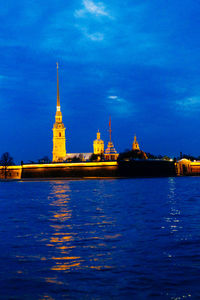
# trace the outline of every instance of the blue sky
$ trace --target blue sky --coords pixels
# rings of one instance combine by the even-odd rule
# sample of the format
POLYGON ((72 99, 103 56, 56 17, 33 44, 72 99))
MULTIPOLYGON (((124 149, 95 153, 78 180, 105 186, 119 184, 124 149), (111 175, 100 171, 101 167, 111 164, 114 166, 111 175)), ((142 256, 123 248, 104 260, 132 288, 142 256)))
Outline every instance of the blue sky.
POLYGON ((34 1, 23 0, 15 1, 9 0, 0 3, 1 28, 0 33, 0 102, 1 108, 0 129, 0 153, 9 151, 16 162, 34 160, 47 155, 51 158, 52 148, 52 129, 56 108, 56 62, 59 62, 61 108, 66 129, 66 140, 67 152, 92 152, 92 143, 99 128, 106 145, 108 140, 107 129, 110 115, 112 119, 113 141, 118 152, 130 148, 136 132, 141 149, 148 152, 176 156, 181 152, 200 155, 200 141, 198 137, 198 129, 200 125, 200 28, 199 24, 200 2, 192 0, 146 1, 133 0, 122 1, 114 0, 104 1, 82 0, 67 1, 62 0, 34 1))

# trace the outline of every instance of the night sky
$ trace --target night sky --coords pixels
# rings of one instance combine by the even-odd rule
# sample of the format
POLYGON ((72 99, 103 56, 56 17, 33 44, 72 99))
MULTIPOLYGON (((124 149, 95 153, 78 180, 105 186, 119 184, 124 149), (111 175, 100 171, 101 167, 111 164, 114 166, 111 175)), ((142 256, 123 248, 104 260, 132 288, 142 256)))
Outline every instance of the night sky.
POLYGON ((200 2, 195 0, 144 1, 134 0, 123 1, 115 0, 98 1, 88 0, 50 0, 46 1, 9 0, 0 2, 0 102, 1 106, 0 131, 0 155, 8 150, 16 163, 21 161, 36 160, 46 155, 52 158, 52 127, 55 119, 56 105, 56 61, 59 63, 61 109, 66 130, 66 144, 67 152, 93 152, 93 144, 98 128, 106 145, 108 141, 108 131, 109 115, 112 120, 112 139, 118 152, 131 148, 135 132, 141 149, 147 152, 172 156, 178 156, 180 151, 195 155, 200 155, 200 141, 199 137, 200 115, 200 2))

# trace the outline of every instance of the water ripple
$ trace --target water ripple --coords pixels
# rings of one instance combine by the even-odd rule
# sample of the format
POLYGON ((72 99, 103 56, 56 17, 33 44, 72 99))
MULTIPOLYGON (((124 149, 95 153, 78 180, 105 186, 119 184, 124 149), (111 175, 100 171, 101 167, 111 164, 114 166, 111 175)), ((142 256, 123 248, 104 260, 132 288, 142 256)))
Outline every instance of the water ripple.
POLYGON ((0 274, 1 298, 6 299, 133 299, 200 299, 199 279, 200 263, 199 249, 200 241, 200 224, 199 220, 200 210, 200 178, 161 178, 147 179, 74 181, 12 182, 8 184, 1 183, 0 198, 0 209, 1 213, 0 234, 1 247, 0 260, 1 265, 0 274))

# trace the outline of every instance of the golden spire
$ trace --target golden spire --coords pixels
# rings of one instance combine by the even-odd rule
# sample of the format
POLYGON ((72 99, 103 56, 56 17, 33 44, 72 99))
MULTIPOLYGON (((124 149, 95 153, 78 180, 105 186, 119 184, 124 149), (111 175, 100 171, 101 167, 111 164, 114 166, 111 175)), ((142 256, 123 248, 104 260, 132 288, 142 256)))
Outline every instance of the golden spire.
POLYGON ((137 140, 136 133, 134 136, 133 146, 132 144, 132 150, 140 150, 138 141, 137 140))
POLYGON ((56 63, 57 65, 57 111, 60 111, 60 103, 59 88, 59 83, 58 68, 58 62, 56 63))

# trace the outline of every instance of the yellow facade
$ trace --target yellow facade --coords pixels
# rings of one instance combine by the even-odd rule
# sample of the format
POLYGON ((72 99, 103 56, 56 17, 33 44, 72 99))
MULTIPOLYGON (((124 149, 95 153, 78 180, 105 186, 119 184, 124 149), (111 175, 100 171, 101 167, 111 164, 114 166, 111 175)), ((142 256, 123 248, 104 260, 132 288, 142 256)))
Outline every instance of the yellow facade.
POLYGON ((133 152, 135 150, 140 150, 138 140, 137 142, 136 136, 135 134, 133 143, 132 148, 133 152))
POLYGON ((63 162, 66 158, 66 146, 65 129, 64 125, 62 121, 62 114, 60 108, 60 102, 59 89, 58 70, 58 63, 57 65, 57 109, 55 117, 55 122, 53 128, 53 157, 52 161, 55 162, 63 162))
POLYGON ((104 153, 104 142, 105 141, 101 140, 100 135, 100 133, 98 129, 97 135, 97 139, 95 141, 94 139, 93 146, 93 153, 97 155, 100 155, 104 153))
POLYGON ((200 175, 200 161, 191 161, 187 159, 184 158, 180 160, 176 163, 176 169, 177 175, 183 176, 186 175, 200 175))

